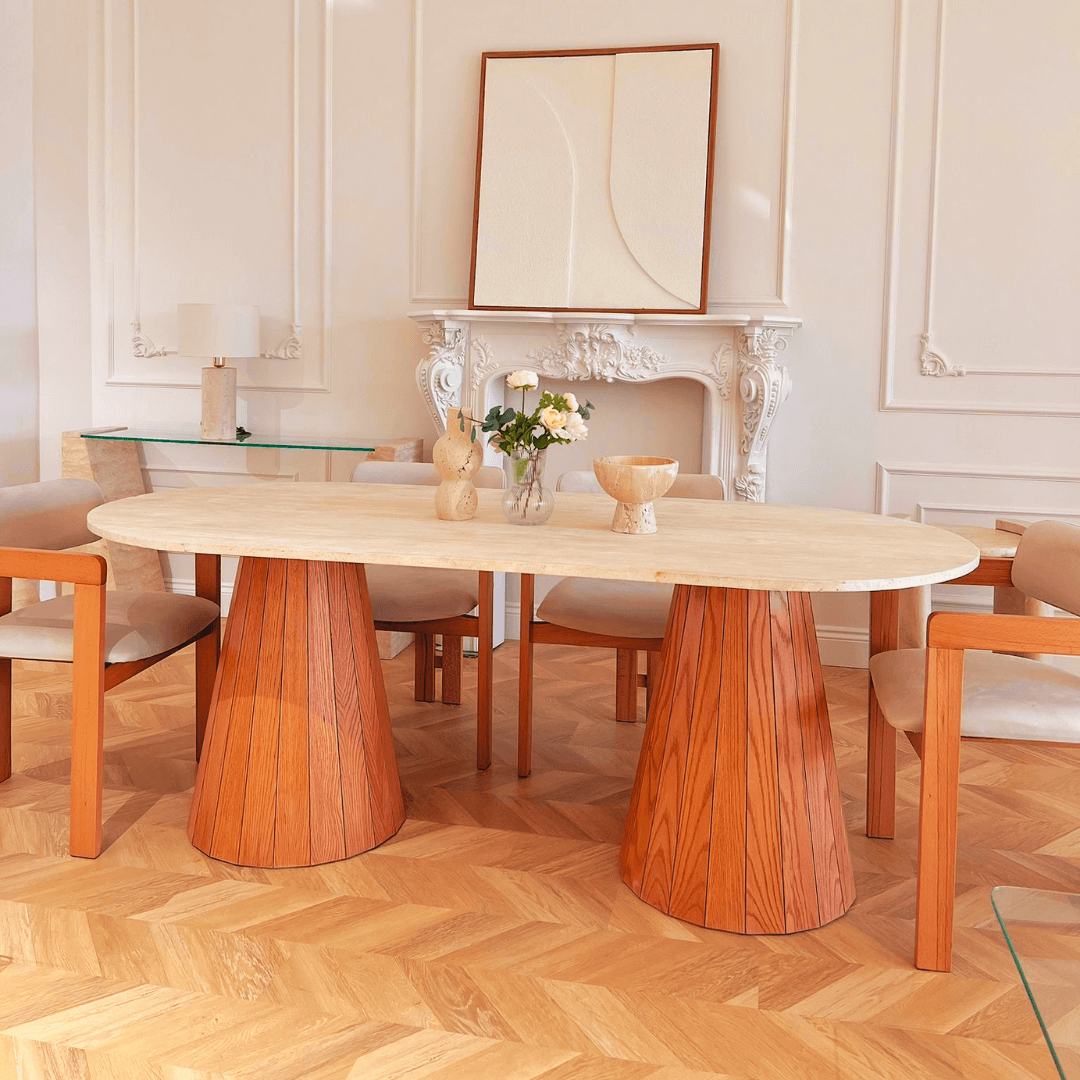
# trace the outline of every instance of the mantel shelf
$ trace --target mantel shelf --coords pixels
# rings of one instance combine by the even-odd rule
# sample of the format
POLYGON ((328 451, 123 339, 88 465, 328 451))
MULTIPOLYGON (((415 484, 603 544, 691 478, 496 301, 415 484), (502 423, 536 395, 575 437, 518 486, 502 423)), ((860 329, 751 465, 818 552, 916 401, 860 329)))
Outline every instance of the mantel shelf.
POLYGON ((425 309, 409 312, 409 319, 420 322, 438 321, 455 323, 557 326, 572 324, 592 324, 601 323, 609 325, 673 327, 683 326, 709 328, 716 327, 742 327, 756 325, 798 329, 802 324, 802 319, 784 316, 737 314, 667 314, 612 312, 458 309, 425 309))

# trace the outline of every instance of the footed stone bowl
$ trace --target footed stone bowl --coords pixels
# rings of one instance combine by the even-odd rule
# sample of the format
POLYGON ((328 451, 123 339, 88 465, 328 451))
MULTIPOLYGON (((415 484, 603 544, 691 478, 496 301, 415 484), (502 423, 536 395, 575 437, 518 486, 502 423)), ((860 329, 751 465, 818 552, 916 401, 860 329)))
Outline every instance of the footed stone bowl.
POLYGON ((612 524, 612 531, 630 534, 656 533, 657 529, 652 501, 665 495, 675 480, 679 466, 674 458, 629 455, 601 457, 593 460, 594 474, 605 491, 618 502, 612 524))

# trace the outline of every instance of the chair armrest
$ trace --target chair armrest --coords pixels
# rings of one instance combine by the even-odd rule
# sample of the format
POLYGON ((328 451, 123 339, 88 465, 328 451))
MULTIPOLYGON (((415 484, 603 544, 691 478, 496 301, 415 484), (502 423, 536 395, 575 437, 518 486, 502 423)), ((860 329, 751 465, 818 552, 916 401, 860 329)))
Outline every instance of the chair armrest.
POLYGON ((933 613, 928 622, 928 644, 929 648, 989 650, 1012 652, 1035 652, 1064 655, 1080 655, 1080 620, 997 614, 977 614, 946 612, 933 613))
POLYGON ((1011 575, 1013 560, 1009 558, 983 557, 976 568, 960 578, 953 579, 943 584, 956 585, 981 585, 1001 587, 1012 587, 1011 575))
POLYGON ((52 581, 84 585, 103 586, 107 578, 107 562, 99 555, 21 548, 0 548, 0 577, 52 581))

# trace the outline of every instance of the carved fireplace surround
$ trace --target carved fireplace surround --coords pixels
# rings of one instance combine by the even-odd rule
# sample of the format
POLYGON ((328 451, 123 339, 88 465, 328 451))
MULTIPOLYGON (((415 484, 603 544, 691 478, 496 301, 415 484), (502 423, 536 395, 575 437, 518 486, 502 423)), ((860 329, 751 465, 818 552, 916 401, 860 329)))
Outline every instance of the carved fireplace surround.
MULTIPOLYGON (((551 379, 647 382, 677 378, 696 380, 705 388, 700 469, 721 476, 731 498, 763 502, 766 490, 767 444, 778 409, 791 391, 791 379, 777 358, 802 320, 770 316, 718 315, 643 315, 603 313, 454 310, 432 310, 409 313, 420 326, 428 352, 416 369, 417 384, 440 433, 445 427, 447 411, 460 405, 479 418, 504 398, 501 377, 518 368, 530 368, 551 379)), ((496 463, 495 451, 484 451, 496 463)))

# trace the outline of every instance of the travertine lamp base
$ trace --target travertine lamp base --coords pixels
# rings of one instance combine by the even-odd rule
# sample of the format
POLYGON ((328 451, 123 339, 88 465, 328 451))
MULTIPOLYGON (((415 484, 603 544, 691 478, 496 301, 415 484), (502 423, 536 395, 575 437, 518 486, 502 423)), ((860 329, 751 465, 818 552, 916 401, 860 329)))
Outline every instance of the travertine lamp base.
POLYGON ((203 439, 213 441, 232 442, 236 440, 236 371, 234 367, 214 366, 202 368, 202 404, 201 435, 203 439))

